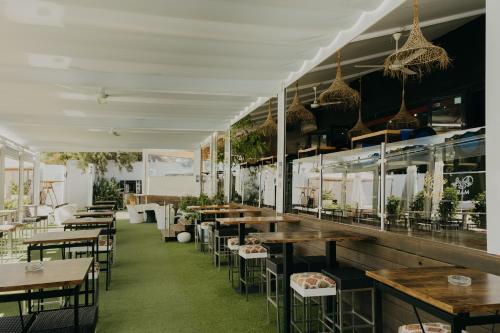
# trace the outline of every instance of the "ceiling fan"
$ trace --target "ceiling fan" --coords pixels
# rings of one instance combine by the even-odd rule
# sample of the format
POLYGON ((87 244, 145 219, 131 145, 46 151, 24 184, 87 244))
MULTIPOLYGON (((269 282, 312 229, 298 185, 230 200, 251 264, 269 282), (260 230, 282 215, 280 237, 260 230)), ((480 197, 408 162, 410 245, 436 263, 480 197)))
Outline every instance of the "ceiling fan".
MULTIPOLYGON (((416 72, 406 67, 406 64, 409 63, 416 58, 420 56, 419 52, 415 52, 413 55, 402 61, 397 61, 389 67, 393 71, 398 71, 405 75, 417 75, 416 72)), ((402 32, 397 32, 392 35, 392 37, 395 41, 396 45, 395 52, 399 51, 399 41, 402 36, 402 32)), ((384 65, 382 64, 380 65, 355 65, 356 68, 376 68, 379 70, 384 70, 384 65)))
POLYGON ((323 106, 334 105, 342 103, 340 102, 336 102, 322 103, 320 104, 317 98, 317 87, 315 86, 313 87, 314 93, 314 101, 310 104, 311 108, 315 109, 319 108, 323 106))
POLYGON ((62 88, 68 90, 81 94, 88 95, 94 95, 96 100, 98 104, 106 104, 109 100, 110 97, 125 97, 130 95, 120 94, 110 94, 108 90, 104 87, 100 87, 96 92, 95 88, 88 87, 75 88, 70 86, 62 85, 57 85, 57 86, 62 88))

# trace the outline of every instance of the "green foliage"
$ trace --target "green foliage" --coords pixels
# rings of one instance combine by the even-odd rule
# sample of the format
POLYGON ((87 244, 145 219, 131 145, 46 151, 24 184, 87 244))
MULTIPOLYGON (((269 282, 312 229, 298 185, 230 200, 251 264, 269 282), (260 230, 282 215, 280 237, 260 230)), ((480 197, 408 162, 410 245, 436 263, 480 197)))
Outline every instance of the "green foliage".
POLYGON ((254 161, 265 156, 270 150, 270 144, 262 134, 255 129, 255 125, 250 116, 246 116, 231 127, 231 141, 232 163, 236 164, 241 163, 254 161))
POLYGON ((400 200, 401 199, 393 195, 392 195, 387 198, 386 206, 387 214, 390 215, 396 215, 399 213, 400 205, 400 200))
POLYGON ((486 225, 486 192, 484 191, 475 196, 474 201, 474 207, 473 211, 479 214, 476 214, 472 215, 472 218, 475 223, 480 227, 484 228, 486 225))
POLYGON ((94 202, 97 201, 112 200, 116 202, 117 206, 121 207, 122 203, 122 193, 119 187, 119 183, 113 178, 109 179, 102 177, 97 177, 94 183, 93 190, 93 198, 94 202))
POLYGON ((114 161, 120 170, 124 169, 131 172, 133 168, 133 163, 142 160, 142 154, 139 152, 81 152, 75 153, 61 152, 59 153, 44 153, 41 158, 42 162, 49 164, 64 164, 69 160, 77 160, 79 168, 83 170, 86 170, 90 164, 94 164, 96 169, 96 173, 102 176, 107 170, 108 161, 114 161))
POLYGON ((185 197, 181 197, 179 204, 179 209, 186 212, 187 211, 188 211, 187 207, 189 206, 193 206, 198 205, 198 197, 192 196, 183 196, 185 197))
POLYGON ((180 199, 179 205, 179 209, 185 212, 189 212, 187 206, 196 206, 217 205, 221 205, 225 203, 224 197, 222 193, 218 193, 217 195, 210 199, 206 194, 202 194, 198 197, 192 196, 185 196, 180 199))
POLYGON ((322 196, 322 200, 333 200, 334 198, 333 193, 332 195, 332 191, 326 191, 324 192, 323 192, 322 196))
POLYGON ((456 211, 459 203, 459 195, 457 189, 451 186, 449 186, 443 189, 443 196, 440 202, 438 207, 439 215, 442 220, 446 222, 451 218, 456 211))
POLYGON ((420 191, 420 192, 416 194, 413 198, 412 202, 410 204, 410 210, 414 212, 420 212, 424 211, 425 200, 425 196, 424 191, 420 191))
MULTIPOLYGON (((10 187, 10 194, 13 195, 18 195, 19 193, 19 187, 17 183, 11 182, 10 187)), ((23 189, 23 194, 25 195, 29 195, 31 187, 31 180, 28 180, 24 182, 23 189)))

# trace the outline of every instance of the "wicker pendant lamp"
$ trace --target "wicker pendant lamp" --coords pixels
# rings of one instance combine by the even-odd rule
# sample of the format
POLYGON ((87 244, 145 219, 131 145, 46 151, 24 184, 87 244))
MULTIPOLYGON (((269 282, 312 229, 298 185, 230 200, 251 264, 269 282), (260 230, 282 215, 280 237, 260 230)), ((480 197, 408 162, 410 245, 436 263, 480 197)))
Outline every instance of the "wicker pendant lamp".
POLYGON ((299 89, 298 88, 298 81, 296 81, 296 89, 294 97, 292 103, 287 111, 287 115, 286 120, 288 124, 291 124, 304 121, 315 121, 315 117, 313 113, 303 106, 303 105, 300 101, 298 93, 299 89))
POLYGON ((419 128, 420 124, 418 119, 407 111, 405 103, 405 97, 404 80, 403 82, 402 99, 401 106, 399 111, 389 122, 387 128, 395 130, 408 129, 415 129, 419 128))
POLYGON ((320 94, 319 99, 320 104, 332 104, 330 103, 338 104, 346 108, 349 108, 358 106, 360 102, 360 97, 358 92, 347 85, 344 81, 342 77, 341 64, 341 58, 340 51, 338 51, 337 56, 337 70, 335 79, 327 90, 320 94))
POLYGON ((405 44, 398 50, 386 58, 384 65, 384 74, 396 77, 404 77, 405 73, 399 69, 402 67, 407 68, 415 72, 420 76, 426 73, 431 72, 434 68, 443 69, 447 68, 450 64, 450 60, 445 49, 435 45, 427 40, 424 36, 421 30, 419 20, 419 4, 418 0, 414 0, 413 5, 413 25, 409 36, 405 44))
MULTIPOLYGON (((358 112, 358 119, 356 123, 353 128, 352 128, 348 131, 348 135, 350 138, 362 135, 371 133, 372 131, 363 123, 362 118, 362 100, 360 99, 359 107, 358 112)), ((359 91, 360 97, 361 99, 362 87, 362 82, 361 77, 359 81, 360 86, 359 91)))
POLYGON ((276 134, 277 130, 277 125, 272 116, 271 107, 271 99, 269 99, 268 105, 269 105, 267 118, 263 124, 261 125, 260 130, 263 135, 267 137, 270 137, 276 134))

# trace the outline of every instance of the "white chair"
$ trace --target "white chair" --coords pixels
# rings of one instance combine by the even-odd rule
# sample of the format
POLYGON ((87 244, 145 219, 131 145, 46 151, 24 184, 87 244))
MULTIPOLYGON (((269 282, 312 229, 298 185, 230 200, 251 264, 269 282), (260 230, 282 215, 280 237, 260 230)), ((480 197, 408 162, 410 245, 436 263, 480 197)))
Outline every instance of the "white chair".
POLYGON ((129 214, 129 223, 134 224, 142 223, 145 221, 144 218, 144 212, 143 205, 127 205, 127 210, 129 214))
POLYGON ((66 204, 68 205, 61 206, 55 209, 54 212, 54 224, 58 226, 62 226, 62 223, 69 219, 70 219, 74 218, 74 214, 75 214, 77 210, 76 205, 70 204, 66 204))

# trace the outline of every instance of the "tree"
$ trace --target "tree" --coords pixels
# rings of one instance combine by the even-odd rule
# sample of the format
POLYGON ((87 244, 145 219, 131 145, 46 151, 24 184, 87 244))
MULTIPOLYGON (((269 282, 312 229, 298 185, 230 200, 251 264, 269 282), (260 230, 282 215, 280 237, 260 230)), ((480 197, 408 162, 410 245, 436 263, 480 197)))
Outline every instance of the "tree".
POLYGON ((47 164, 64 164, 69 160, 78 160, 78 167, 83 170, 86 170, 90 164, 94 164, 98 175, 103 175, 107 170, 108 161, 114 161, 120 170, 124 169, 131 172, 133 168, 133 163, 142 160, 142 153, 138 152, 75 152, 77 153, 69 152, 58 152, 56 153, 44 153, 41 158, 41 161, 47 164))

